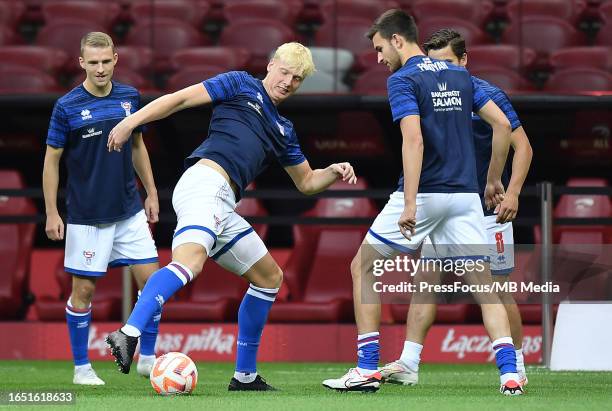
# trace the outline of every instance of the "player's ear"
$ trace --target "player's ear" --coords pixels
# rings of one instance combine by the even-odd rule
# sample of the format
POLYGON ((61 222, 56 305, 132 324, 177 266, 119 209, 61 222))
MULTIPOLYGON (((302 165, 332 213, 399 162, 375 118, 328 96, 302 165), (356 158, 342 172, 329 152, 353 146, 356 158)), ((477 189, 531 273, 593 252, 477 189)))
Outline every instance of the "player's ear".
POLYGON ((118 61, 118 54, 116 53, 114 53, 113 58, 114 65, 116 65, 118 61))
POLYGON ((85 63, 83 57, 79 57, 78 60, 79 58, 79 64, 82 69, 85 69, 85 63))
POLYGON ((459 65, 462 66, 466 66, 468 61, 468 58, 467 53, 464 53, 460 59, 459 60, 459 65))

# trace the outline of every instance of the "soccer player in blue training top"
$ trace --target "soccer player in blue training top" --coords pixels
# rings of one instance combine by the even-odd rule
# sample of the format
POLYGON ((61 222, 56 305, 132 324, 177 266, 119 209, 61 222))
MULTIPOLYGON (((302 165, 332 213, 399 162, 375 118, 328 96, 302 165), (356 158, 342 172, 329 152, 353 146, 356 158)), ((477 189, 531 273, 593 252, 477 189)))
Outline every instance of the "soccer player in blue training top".
MULTIPOLYGON (((491 155, 492 141, 492 128, 473 113, 473 130, 479 191, 485 217, 485 226, 488 243, 490 247, 491 271, 494 281, 506 282, 514 267, 514 246, 512 222, 518 210, 518 198, 529 169, 532 157, 532 149, 521 123, 506 94, 498 88, 481 79, 472 76, 472 80, 500 107, 510 122, 512 128, 511 145, 514 150, 512 165, 512 177, 510 178, 507 167, 503 167, 502 182, 506 189, 503 200, 495 210, 486 208, 483 197, 491 155)), ((399 359, 384 366, 380 371, 386 381, 409 385, 418 383, 418 367, 425 337, 436 316, 436 304, 417 303, 410 306, 407 322, 406 339, 402 353, 399 359)), ((442 29, 435 33, 424 43, 423 48, 429 57, 465 67, 468 59, 465 42, 460 33, 451 29, 442 29)), ((520 313, 511 293, 502 293, 500 296, 508 314, 512 338, 516 349, 517 369, 521 386, 526 386, 527 380, 522 350, 522 325, 520 313)))
MULTIPOLYGON (((90 32, 81 39, 79 63, 86 73, 86 80, 56 102, 49 125, 43 172, 43 187, 46 210, 46 234, 52 241, 64 240, 64 225, 57 208, 60 157, 66 152, 67 181, 66 192, 67 222, 64 266, 66 272, 72 275, 72 292, 66 306, 66 316, 75 367, 74 384, 99 385, 105 384, 93 370, 88 357, 88 343, 91 318, 91 303, 97 280, 104 276, 109 266, 130 266, 139 288, 143 287, 149 276, 158 269, 158 255, 148 224, 158 221, 159 205, 149 157, 139 128, 130 134, 127 149, 120 153, 109 153, 106 147, 108 133, 122 119, 131 115, 139 108, 140 100, 138 90, 111 80, 118 57, 111 38, 106 33, 90 32), (138 192, 134 169, 140 178, 147 192, 144 209, 138 192)), ((154 352, 161 310, 148 318, 142 340, 137 373, 148 377, 155 359, 154 352)))
POLYGON ((339 179, 354 184, 356 179, 352 166, 348 163, 333 164, 324 169, 313 170, 302 153, 292 123, 278 113, 277 106, 293 94, 315 69, 309 49, 298 43, 287 43, 278 47, 268 65, 266 77, 261 81, 244 72, 228 72, 159 98, 117 125, 109 137, 109 150, 118 150, 135 127, 165 117, 182 109, 213 103, 213 111, 207 139, 186 159, 186 170, 177 184, 173 196, 173 204, 178 220, 172 244, 172 262, 155 273, 149 281, 125 326, 109 335, 107 341, 122 372, 128 373, 136 344, 148 318, 177 291, 197 276, 209 256, 222 266, 246 279, 250 284, 239 309, 236 369, 228 387, 230 391, 259 391, 274 390, 257 374, 256 357, 263 328, 282 281, 282 272, 252 227, 233 210, 246 187, 274 159, 282 165, 302 193, 313 194, 324 190, 339 179))
MULTIPOLYGON (((378 294, 368 302, 363 300, 365 295, 371 295, 375 280, 372 272, 375 263, 386 258, 393 258, 400 252, 417 258, 424 239, 429 235, 440 259, 484 260, 485 256, 476 246, 486 244, 482 209, 479 197, 471 123, 471 111, 476 112, 493 127, 492 156, 488 173, 485 199, 488 205, 499 202, 503 194, 501 176, 510 143, 510 124, 503 114, 478 85, 472 83, 469 73, 463 68, 425 57, 417 44, 417 30, 413 18, 400 10, 389 10, 379 17, 368 33, 378 54, 378 62, 387 65, 393 73, 388 80, 388 93, 393 119, 399 123, 403 139, 402 150, 403 172, 398 188, 374 222, 351 264, 353 295, 358 332, 357 345, 358 364, 342 377, 323 381, 325 387, 341 391, 377 391, 383 378, 378 370, 379 348, 380 303, 378 294)), ((485 326, 492 340, 500 372, 502 393, 521 393, 516 367, 516 359, 506 312, 497 295, 480 293, 478 300, 481 305, 485 326)), ((483 264, 483 272, 474 271, 464 276, 467 281, 488 285, 491 281, 489 263, 483 264)))

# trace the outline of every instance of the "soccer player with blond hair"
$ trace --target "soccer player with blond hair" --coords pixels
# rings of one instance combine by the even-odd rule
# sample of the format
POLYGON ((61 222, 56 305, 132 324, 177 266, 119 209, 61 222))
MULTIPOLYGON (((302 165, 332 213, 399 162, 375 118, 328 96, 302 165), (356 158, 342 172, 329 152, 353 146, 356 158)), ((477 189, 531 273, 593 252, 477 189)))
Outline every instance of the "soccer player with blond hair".
POLYGON ((275 390, 257 373, 256 357, 263 328, 282 281, 283 273, 251 226, 235 212, 236 204, 247 187, 274 159, 282 165, 300 192, 312 195, 326 189, 339 179, 354 184, 356 179, 352 166, 348 163, 332 164, 326 168, 313 170, 302 153, 292 123, 278 113, 277 106, 295 93, 302 83, 315 69, 310 50, 299 43, 292 42, 279 46, 268 64, 265 79, 259 80, 245 72, 227 72, 157 99, 117 125, 111 132, 108 141, 108 150, 119 150, 135 128, 190 107, 212 104, 213 108, 207 139, 185 160, 186 170, 176 185, 173 195, 173 204, 178 220, 172 243, 172 262, 155 273, 148 282, 126 324, 120 329, 110 334, 107 340, 122 372, 128 373, 136 345, 146 322, 156 310, 176 292, 199 274, 207 258, 211 257, 222 266, 251 283, 239 308, 236 369, 228 387, 229 391, 262 391, 275 390))

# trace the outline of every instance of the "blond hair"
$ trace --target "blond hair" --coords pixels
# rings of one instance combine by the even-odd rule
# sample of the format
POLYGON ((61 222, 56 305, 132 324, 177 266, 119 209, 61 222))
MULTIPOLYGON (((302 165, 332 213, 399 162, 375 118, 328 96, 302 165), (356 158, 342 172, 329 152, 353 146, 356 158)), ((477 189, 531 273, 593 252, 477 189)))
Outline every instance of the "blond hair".
POLYGON ((274 53, 272 59, 277 59, 297 70, 302 72, 300 73, 304 79, 316 71, 311 52, 307 47, 297 42, 292 42, 288 43, 285 43, 278 47, 274 53))
POLYGON ((114 45, 112 38, 108 34, 101 32, 90 32, 82 37, 80 45, 80 53, 82 57, 86 46, 103 48, 110 47, 114 54, 115 50, 114 45))

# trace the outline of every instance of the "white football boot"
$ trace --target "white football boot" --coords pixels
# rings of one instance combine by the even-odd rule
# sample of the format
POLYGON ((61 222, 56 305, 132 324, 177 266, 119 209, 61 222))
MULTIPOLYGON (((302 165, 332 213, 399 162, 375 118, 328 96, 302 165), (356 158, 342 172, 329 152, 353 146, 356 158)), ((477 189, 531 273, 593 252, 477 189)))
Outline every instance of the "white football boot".
POLYGON ((105 382, 98 377, 93 369, 91 366, 87 367, 83 367, 75 368, 73 380, 73 384, 84 385, 105 385, 105 382))
POLYGON ((379 389, 382 379, 380 372, 374 371, 368 375, 363 375, 355 368, 351 368, 345 375, 337 379, 328 379, 323 381, 322 383, 324 387, 338 391, 345 392, 375 392, 379 389))
POLYGON ((379 370, 382 376, 384 382, 389 382, 389 383, 405 385, 410 386, 418 384, 418 371, 414 371, 407 367, 401 360, 397 360, 392 362, 385 365, 379 370))

